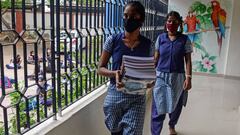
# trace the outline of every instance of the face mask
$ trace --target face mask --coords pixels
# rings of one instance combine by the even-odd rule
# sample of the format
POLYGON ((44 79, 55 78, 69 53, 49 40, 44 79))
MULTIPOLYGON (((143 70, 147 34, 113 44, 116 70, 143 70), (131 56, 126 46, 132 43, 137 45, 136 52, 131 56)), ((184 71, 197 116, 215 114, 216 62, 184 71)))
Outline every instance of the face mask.
POLYGON ((138 28, 142 26, 142 24, 139 20, 132 18, 128 19, 124 19, 124 26, 126 31, 130 33, 134 31, 138 28))
POLYGON ((177 24, 168 24, 167 22, 166 26, 168 31, 173 32, 177 32, 179 25, 177 24))

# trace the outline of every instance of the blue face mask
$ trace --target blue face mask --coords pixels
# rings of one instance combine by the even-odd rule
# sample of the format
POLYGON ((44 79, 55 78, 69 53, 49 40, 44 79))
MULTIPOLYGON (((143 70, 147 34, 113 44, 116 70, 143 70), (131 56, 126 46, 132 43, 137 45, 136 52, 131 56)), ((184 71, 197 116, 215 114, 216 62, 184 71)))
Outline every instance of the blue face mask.
POLYGON ((130 33, 134 31, 138 28, 142 26, 142 22, 141 24, 140 20, 132 18, 128 18, 130 19, 124 19, 124 27, 126 31, 130 33))

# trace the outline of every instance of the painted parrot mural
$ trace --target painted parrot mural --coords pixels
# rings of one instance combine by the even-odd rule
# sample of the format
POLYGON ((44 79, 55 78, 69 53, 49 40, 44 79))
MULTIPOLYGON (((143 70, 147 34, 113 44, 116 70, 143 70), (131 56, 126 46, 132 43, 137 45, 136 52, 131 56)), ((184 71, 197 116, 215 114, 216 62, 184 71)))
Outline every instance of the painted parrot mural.
POLYGON ((220 56, 222 45, 222 38, 225 38, 225 32, 226 28, 225 27, 226 21, 226 17, 227 15, 225 10, 221 8, 220 3, 216 0, 212 0, 211 3, 212 7, 212 11, 211 18, 213 25, 216 31, 217 36, 217 40, 219 48, 219 54, 220 56))
POLYGON ((199 30, 199 26, 200 22, 199 19, 197 19, 196 15, 195 15, 193 10, 190 9, 187 16, 184 21, 184 30, 187 34, 188 32, 188 36, 191 41, 194 47, 195 38, 196 40, 197 33, 193 33, 199 30))

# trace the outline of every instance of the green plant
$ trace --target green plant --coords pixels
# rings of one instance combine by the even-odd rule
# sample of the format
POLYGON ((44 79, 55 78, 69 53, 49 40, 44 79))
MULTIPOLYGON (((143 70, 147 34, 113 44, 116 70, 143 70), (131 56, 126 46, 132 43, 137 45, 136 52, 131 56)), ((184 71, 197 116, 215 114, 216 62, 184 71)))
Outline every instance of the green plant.
POLYGON ((4 135, 4 130, 2 122, 0 125, 0 135, 4 135))
MULTIPOLYGON (((2 2, 2 8, 4 9, 8 9, 12 7, 11 0, 5 0, 3 1, 2 2)), ((15 4, 15 8, 21 8, 22 6, 22 0, 16 0, 14 4, 15 4)))
MULTIPOLYGON (((25 129, 26 127, 27 129, 27 117, 25 113, 21 111, 20 112, 19 116, 20 114, 20 127, 25 129)), ((13 116, 10 121, 11 122, 11 126, 10 131, 14 134, 18 133, 17 132, 17 125, 16 127, 17 123, 17 117, 15 116, 13 116)), ((34 116, 32 113, 30 116, 30 125, 34 124, 35 122, 36 124, 36 120, 35 120, 31 117, 35 117, 34 116)))
MULTIPOLYGON (((87 1, 88 1, 88 5, 89 5, 91 1, 93 6, 95 2, 95 0, 79 0, 78 1, 80 5, 82 1, 84 7, 85 4, 86 6, 87 1)), ((76 2, 77 0, 72 0, 76 2)))
MULTIPOLYGON (((27 118, 25 110, 26 106, 26 101, 22 99, 20 102, 19 104, 18 102, 19 108, 20 124, 20 128, 27 128, 27 118)), ((15 115, 10 118, 11 128, 10 126, 10 131, 15 134, 16 132, 17 134, 17 116, 15 115)), ((20 100, 21 96, 19 93, 15 92, 10 94, 11 103, 16 103, 20 100)), ((36 116, 35 118, 37 111, 36 113, 36 109, 31 111, 30 112, 30 125, 32 125, 36 123, 36 116)), ((44 109, 42 105, 41 106, 40 104, 39 113, 41 119, 44 118, 44 109)))
MULTIPOLYGON (((20 122, 19 120, 20 124, 20 128, 25 128, 23 129, 27 128, 27 116, 25 111, 24 110, 26 105, 24 104, 27 104, 23 101, 22 100, 19 104, 19 110, 20 122)), ((18 133, 17 132, 17 117, 15 114, 12 118, 11 116, 10 123, 11 121, 11 126, 10 131, 14 134, 18 133)), ((37 110, 36 109, 29 112, 30 114, 29 119, 30 117, 30 125, 32 125, 36 123, 37 122, 36 118, 37 110)), ((41 119, 45 118, 44 117, 44 107, 41 105, 39 109, 40 120, 41 119)))
POLYGON ((97 79, 97 75, 98 76, 95 70, 94 71, 95 66, 93 64, 89 66, 93 69, 90 71, 85 67, 84 67, 78 70, 80 70, 80 75, 77 71, 73 71, 71 75, 69 76, 68 76, 65 74, 63 74, 61 80, 63 80, 64 79, 66 83, 62 83, 61 86, 61 105, 63 106, 68 105, 69 102, 72 101, 74 101, 73 102, 77 100, 77 97, 81 97, 82 96, 90 92, 89 89, 90 86, 92 91, 93 86, 94 87, 95 87, 100 84, 100 79, 97 79), (70 83, 71 81, 69 80, 72 80, 72 94, 71 91, 69 89, 70 83), (67 89, 67 91, 65 91, 65 86, 67 89), (66 103, 66 99, 67 101, 68 103, 66 103), (75 82, 77 81, 78 83, 75 82), (90 83, 91 80, 91 85, 90 83), (78 96, 77 95, 78 93, 78 96), (72 97, 72 100, 71 99, 72 97))

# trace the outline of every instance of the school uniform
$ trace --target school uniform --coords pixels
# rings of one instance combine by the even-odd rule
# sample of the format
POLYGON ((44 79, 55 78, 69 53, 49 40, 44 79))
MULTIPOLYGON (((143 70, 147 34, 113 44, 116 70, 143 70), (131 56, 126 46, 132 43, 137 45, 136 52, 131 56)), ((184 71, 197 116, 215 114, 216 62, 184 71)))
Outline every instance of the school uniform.
POLYGON ((170 118, 169 125, 170 127, 174 128, 178 120, 181 113, 182 107, 184 105, 186 105, 187 99, 187 93, 183 89, 183 85, 185 80, 185 76, 184 57, 187 53, 192 53, 192 48, 191 43, 187 36, 180 33, 174 41, 170 40, 167 33, 162 33, 164 34, 159 35, 155 44, 155 50, 159 51, 160 56, 158 62, 157 68, 156 69, 157 77, 155 85, 153 91, 152 114, 151 119, 151 127, 152 135, 160 135, 161 131, 165 117, 165 114, 168 113, 170 118))
MULTIPOLYGON (((110 132, 115 133, 120 132, 124 135, 142 135, 143 126, 145 113, 145 103, 146 95, 136 95, 125 93, 121 91, 117 91, 115 78, 110 78, 110 85, 108 89, 107 95, 104 102, 104 107, 103 107, 105 115, 105 123, 110 132)), ((122 64, 122 56, 125 55, 133 56, 146 57, 153 56, 153 48, 150 40, 141 35, 139 37, 140 42, 137 47, 131 49, 126 46, 123 41, 124 33, 120 33, 109 37, 106 41, 103 49, 111 54, 112 70, 119 70, 122 64)))

